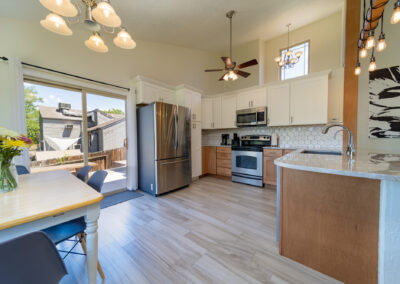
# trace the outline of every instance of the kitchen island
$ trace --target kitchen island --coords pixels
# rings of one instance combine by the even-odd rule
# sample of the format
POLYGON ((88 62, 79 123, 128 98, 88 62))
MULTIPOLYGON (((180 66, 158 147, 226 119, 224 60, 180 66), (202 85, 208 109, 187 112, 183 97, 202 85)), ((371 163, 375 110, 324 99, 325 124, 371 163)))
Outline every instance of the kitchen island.
POLYGON ((278 235, 280 254, 346 283, 374 283, 385 284, 400 283, 400 155, 358 153, 351 162, 339 152, 325 152, 298 150, 275 160, 278 171, 278 235))

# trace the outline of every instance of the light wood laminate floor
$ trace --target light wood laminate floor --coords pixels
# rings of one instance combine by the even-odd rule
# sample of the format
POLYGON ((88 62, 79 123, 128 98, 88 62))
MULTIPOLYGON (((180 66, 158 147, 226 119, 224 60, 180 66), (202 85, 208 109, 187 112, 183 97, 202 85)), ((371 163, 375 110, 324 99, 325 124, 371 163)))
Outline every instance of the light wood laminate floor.
MULTIPOLYGON (((235 183, 227 180, 209 176, 192 183, 190 187, 156 198, 148 195, 123 203, 102 210, 99 222, 99 258, 106 276, 105 283, 272 283, 280 284, 293 283, 340 283, 331 278, 278 255, 278 246, 275 240, 276 228, 276 191, 272 187, 262 189, 235 183)), ((86 275, 85 256, 69 255, 65 261, 70 274, 60 283, 86 283, 86 275)), ((97 283, 101 283, 99 275, 97 283)))

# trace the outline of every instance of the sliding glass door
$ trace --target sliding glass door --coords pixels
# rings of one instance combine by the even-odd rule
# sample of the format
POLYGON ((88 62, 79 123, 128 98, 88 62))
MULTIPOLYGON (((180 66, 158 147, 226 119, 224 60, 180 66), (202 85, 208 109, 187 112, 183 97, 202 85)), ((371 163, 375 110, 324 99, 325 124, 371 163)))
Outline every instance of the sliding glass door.
POLYGON ((102 192, 107 193, 121 190, 126 188, 126 139, 125 98, 113 95, 88 93, 84 90, 30 82, 25 82, 25 110, 27 125, 27 134, 34 142, 29 150, 31 173, 59 170, 67 170, 76 174, 84 165, 88 164, 92 166, 94 170, 107 170, 108 174, 102 192))

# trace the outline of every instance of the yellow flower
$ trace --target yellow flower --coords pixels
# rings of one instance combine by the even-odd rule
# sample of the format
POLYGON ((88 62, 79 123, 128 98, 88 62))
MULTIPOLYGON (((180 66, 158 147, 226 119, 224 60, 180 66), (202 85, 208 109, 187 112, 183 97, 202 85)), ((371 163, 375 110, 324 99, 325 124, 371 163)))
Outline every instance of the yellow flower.
POLYGON ((18 140, 8 140, 8 139, 3 142, 5 143, 1 145, 1 147, 6 148, 10 148, 15 147, 19 148, 24 147, 28 147, 28 146, 24 141, 18 140))

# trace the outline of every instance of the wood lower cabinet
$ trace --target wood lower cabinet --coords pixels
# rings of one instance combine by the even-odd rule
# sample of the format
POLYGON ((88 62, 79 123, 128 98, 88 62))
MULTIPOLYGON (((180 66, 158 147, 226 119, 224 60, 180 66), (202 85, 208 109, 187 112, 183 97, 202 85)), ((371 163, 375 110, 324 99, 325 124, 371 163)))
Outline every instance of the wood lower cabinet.
POLYGON ((216 147, 217 149, 217 175, 226 176, 230 177, 231 175, 231 148, 229 147, 216 147))
POLYGON ((202 149, 202 175, 209 174, 217 174, 217 155, 216 148, 218 147, 212 146, 203 146, 202 149))
POLYGON ((263 182, 264 184, 273 185, 277 185, 277 169, 275 163, 274 165, 274 160, 282 156, 283 154, 283 150, 279 149, 264 149, 263 152, 263 182))

